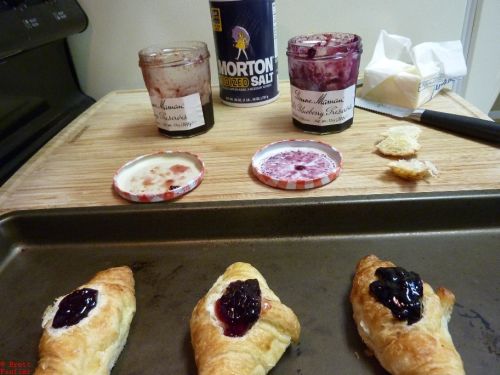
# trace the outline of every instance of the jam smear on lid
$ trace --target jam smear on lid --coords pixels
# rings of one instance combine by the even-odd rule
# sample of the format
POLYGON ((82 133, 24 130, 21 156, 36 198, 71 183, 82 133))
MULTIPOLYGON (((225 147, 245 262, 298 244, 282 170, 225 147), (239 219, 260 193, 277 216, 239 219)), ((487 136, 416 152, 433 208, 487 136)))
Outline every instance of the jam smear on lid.
POLYGON ((221 298, 216 301, 215 310, 217 318, 223 323, 224 331, 224 335, 231 337, 242 337, 253 325, 259 318, 261 310, 261 292, 258 280, 254 279, 250 279, 243 281, 234 281, 229 284, 221 298))
POLYGON ((66 296, 60 301, 58 310, 55 315, 53 320, 52 327, 57 328, 72 326, 78 323, 83 319, 87 317, 90 311, 96 306, 98 291, 90 288, 83 288, 74 291, 66 296))
POLYGON ((423 308, 422 300, 423 294, 423 282, 418 274, 404 269, 400 267, 381 267, 376 270, 375 275, 380 279, 371 283, 369 288, 371 293, 378 301, 391 310, 392 313, 395 318, 402 321, 407 321, 409 325, 416 323, 422 318, 423 308))

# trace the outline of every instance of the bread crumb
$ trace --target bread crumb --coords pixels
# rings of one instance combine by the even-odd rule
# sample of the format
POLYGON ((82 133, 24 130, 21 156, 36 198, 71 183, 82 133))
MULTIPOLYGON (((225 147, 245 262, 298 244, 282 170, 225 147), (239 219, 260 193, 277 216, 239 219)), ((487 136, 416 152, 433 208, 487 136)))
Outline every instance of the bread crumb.
POLYGON ((436 177, 439 172, 433 163, 429 161, 421 161, 417 159, 406 160, 402 160, 394 161, 389 163, 388 166, 393 173, 399 177, 409 180, 419 180, 424 179, 428 177, 436 177))

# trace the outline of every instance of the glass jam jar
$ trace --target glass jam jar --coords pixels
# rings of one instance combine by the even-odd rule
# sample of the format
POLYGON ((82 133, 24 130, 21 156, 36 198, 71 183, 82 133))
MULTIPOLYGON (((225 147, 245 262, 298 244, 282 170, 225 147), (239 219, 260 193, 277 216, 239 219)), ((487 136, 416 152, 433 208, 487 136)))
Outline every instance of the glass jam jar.
POLYGON ((291 87, 292 115, 294 125, 307 132, 318 134, 325 134, 339 132, 349 128, 353 121, 355 94, 362 48, 361 38, 354 34, 333 32, 317 34, 297 36, 289 40, 287 49, 289 76, 291 87))
POLYGON ((168 137, 187 137, 204 133, 213 127, 214 119, 211 86, 211 79, 209 63, 209 52, 205 43, 197 41, 172 42, 164 46, 153 46, 142 49, 139 53, 139 65, 142 71, 144 81, 150 97, 156 123, 160 132, 168 137))

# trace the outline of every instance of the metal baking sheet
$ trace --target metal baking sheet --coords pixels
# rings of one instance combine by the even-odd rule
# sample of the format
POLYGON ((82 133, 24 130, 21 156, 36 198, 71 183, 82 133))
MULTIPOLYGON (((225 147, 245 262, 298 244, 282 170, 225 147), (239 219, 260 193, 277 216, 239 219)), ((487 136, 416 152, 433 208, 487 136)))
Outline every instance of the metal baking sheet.
POLYGON ((354 267, 362 256, 372 253, 418 273, 434 287, 444 286, 453 291, 457 299, 450 325, 452 335, 469 374, 497 374, 500 367, 500 192, 491 191, 482 193, 390 196, 200 204, 157 204, 120 207, 13 212, 0 217, 0 301, 0 362, 6 370, 10 364, 27 364, 32 372, 36 364, 41 318, 45 308, 55 297, 65 294, 86 281, 98 271, 112 266, 129 265, 133 269, 136 282, 137 310, 126 346, 113 370, 112 374, 197 374, 189 336, 189 319, 193 307, 230 263, 237 261, 250 262, 261 271, 278 296, 297 313, 302 326, 301 344, 290 346, 271 374, 386 374, 376 360, 368 355, 356 331, 348 298, 354 267))

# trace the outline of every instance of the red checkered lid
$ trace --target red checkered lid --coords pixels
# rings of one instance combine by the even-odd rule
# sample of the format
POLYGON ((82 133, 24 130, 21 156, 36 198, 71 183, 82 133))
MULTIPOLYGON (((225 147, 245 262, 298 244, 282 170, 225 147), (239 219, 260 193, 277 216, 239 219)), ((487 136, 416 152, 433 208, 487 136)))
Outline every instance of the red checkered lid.
POLYGON ((340 173, 343 161, 341 153, 330 145, 322 142, 310 140, 285 140, 272 143, 265 146, 256 152, 252 159, 252 169, 255 176, 263 183, 276 188, 291 190, 299 190, 315 188, 325 185, 335 180, 340 173))
POLYGON ((139 202, 157 202, 171 200, 181 196, 189 192, 198 186, 201 182, 205 173, 205 167, 203 162, 199 159, 197 155, 187 152, 173 151, 163 151, 141 156, 124 164, 115 174, 113 180, 113 186, 115 191, 122 197, 130 201, 139 202))

